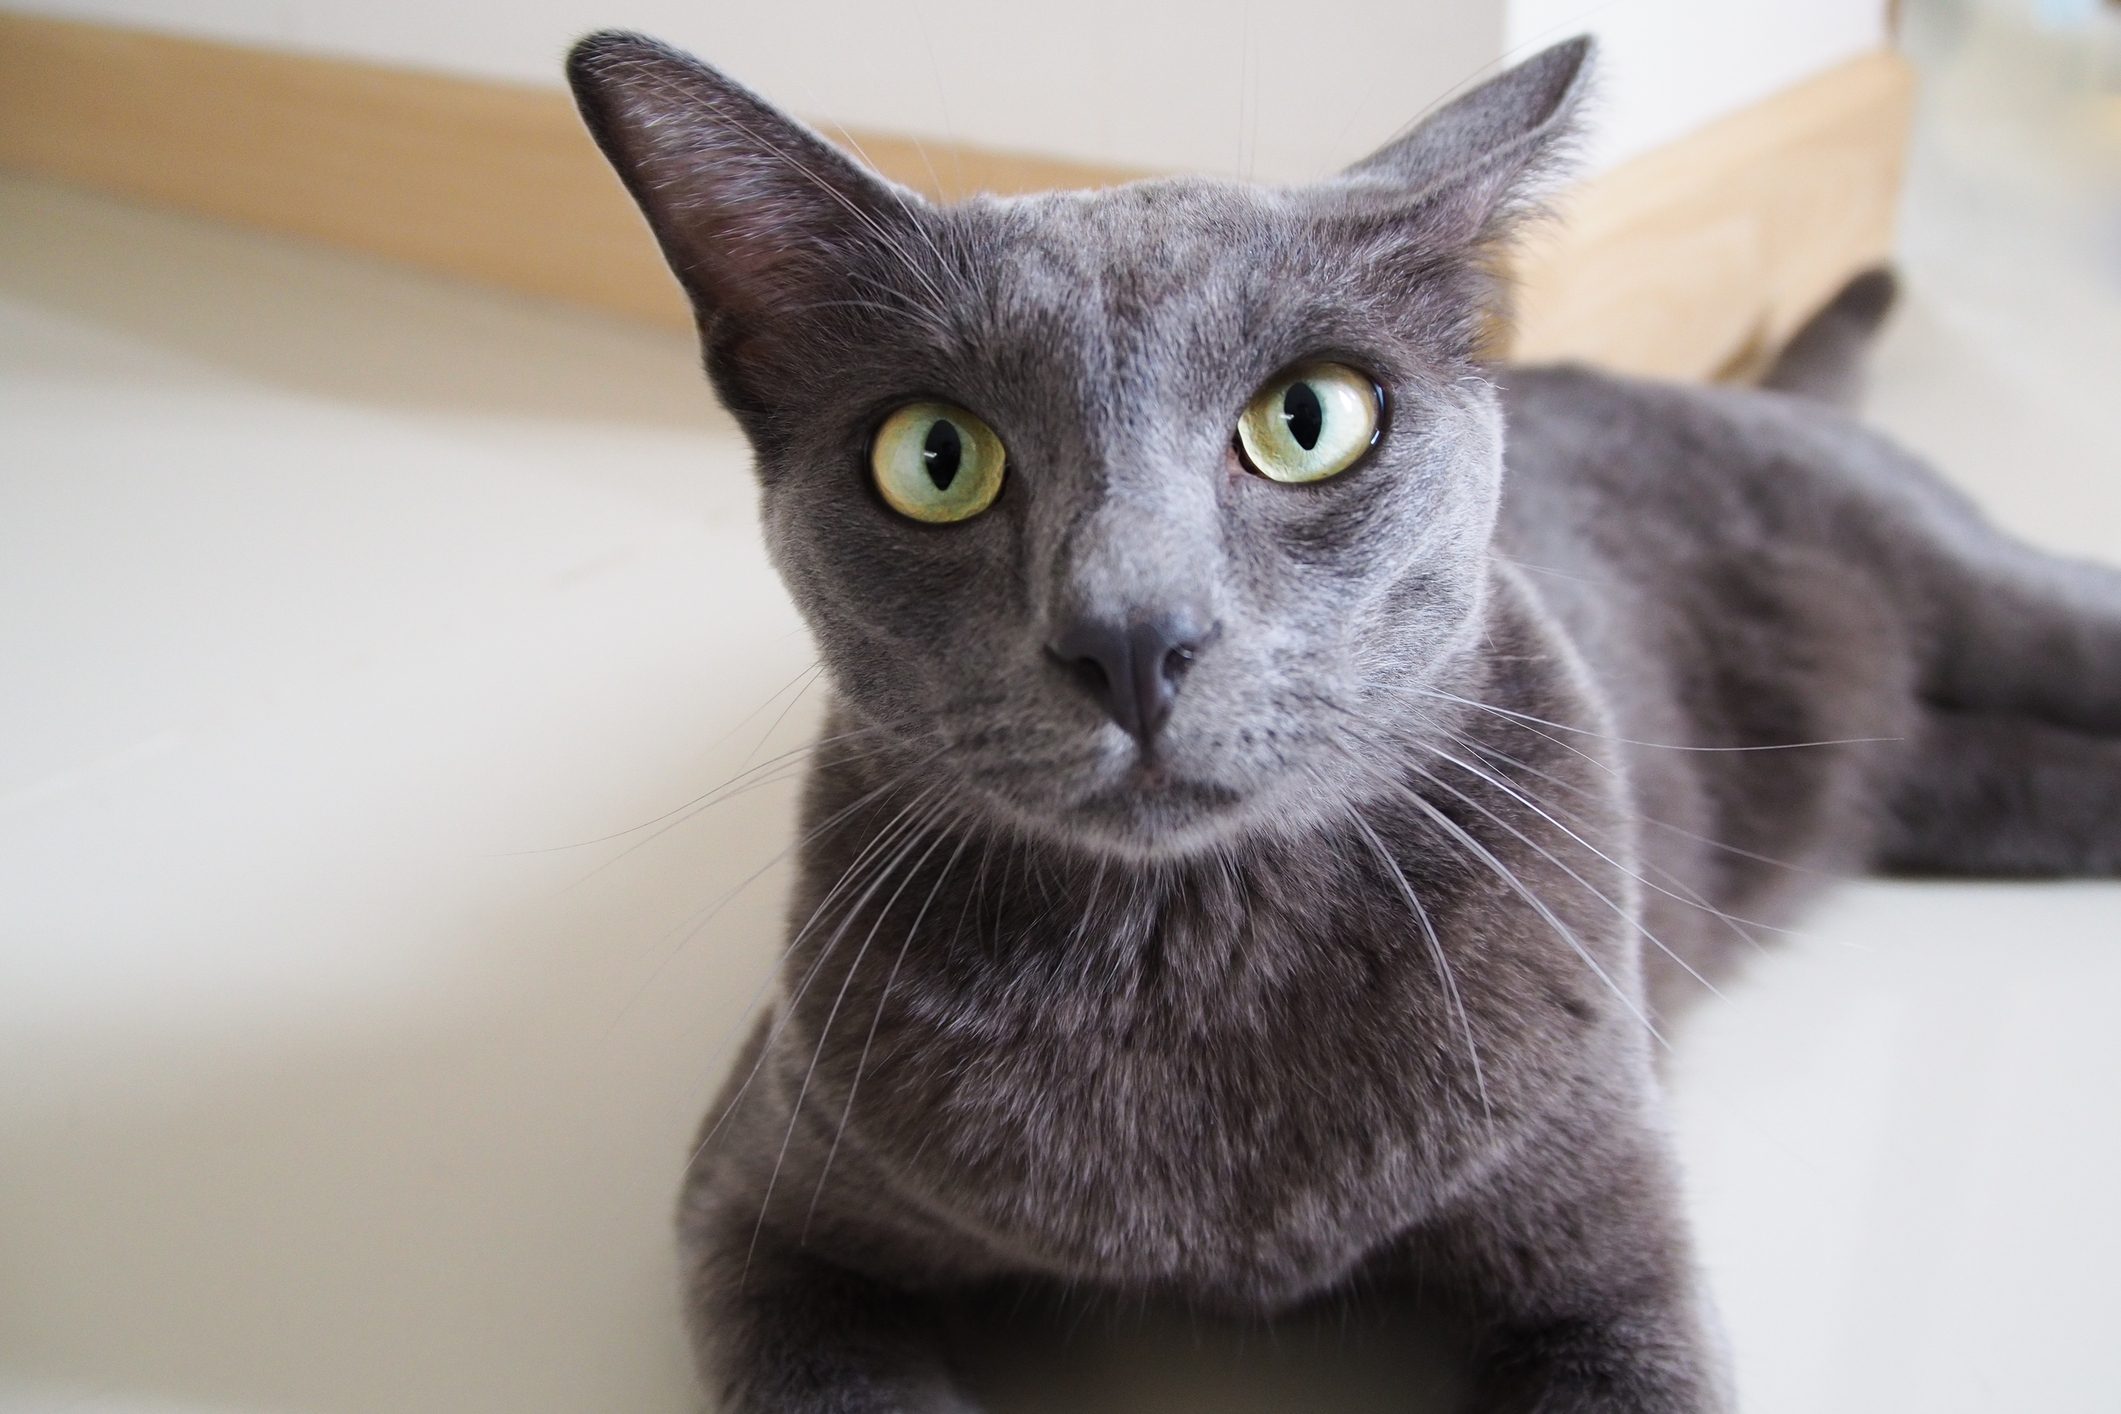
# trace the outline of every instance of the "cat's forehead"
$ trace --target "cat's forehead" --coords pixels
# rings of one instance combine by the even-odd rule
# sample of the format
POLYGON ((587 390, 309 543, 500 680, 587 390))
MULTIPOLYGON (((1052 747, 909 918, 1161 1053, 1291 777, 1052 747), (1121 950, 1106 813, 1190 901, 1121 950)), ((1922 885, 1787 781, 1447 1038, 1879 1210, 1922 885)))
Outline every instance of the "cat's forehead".
POLYGON ((982 204, 965 211, 975 245, 991 262, 990 273, 1017 298, 1077 302, 1093 292, 1120 297, 1170 298, 1185 294, 1228 296, 1232 285, 1256 284, 1264 265, 1279 264, 1289 236, 1289 220, 1272 192, 1194 177, 1139 182, 1100 191, 1052 193, 982 204))
POLYGON ((1162 386, 1175 398, 1224 391, 1221 384, 1268 371, 1249 367, 1257 345, 1285 343, 1314 321, 1321 293, 1312 275, 1323 265, 1304 249, 1301 219, 1284 193, 1202 179, 1167 179, 1109 189, 970 203, 951 212, 975 269, 969 286, 979 291, 971 326, 998 362, 1063 375, 1091 391, 1117 381, 1142 392, 1162 386))

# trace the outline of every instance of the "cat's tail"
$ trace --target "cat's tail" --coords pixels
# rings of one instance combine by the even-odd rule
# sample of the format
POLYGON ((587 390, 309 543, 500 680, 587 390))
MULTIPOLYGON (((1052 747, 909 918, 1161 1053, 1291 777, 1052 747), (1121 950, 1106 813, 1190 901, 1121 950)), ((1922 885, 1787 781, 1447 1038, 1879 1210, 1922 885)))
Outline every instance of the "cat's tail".
POLYGON ((1864 387, 1863 360, 1874 337, 1895 303, 1899 282, 1890 269, 1880 267, 1857 275, 1817 314, 1796 332, 1764 377, 1763 386, 1824 402, 1847 410, 1859 403, 1864 387))

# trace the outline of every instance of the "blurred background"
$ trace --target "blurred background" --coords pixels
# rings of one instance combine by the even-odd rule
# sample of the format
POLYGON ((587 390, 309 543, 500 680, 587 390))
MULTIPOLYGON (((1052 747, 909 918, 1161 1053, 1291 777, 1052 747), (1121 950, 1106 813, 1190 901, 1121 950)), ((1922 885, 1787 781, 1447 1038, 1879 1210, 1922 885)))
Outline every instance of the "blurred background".
MULTIPOLYGON (((575 33, 620 23, 690 47, 930 191, 1020 187, 1182 168, 1294 181, 1338 167, 1504 57, 1594 28, 1608 59, 1584 184, 1527 255, 1519 350, 1684 377, 1739 376, 1852 268, 1889 254, 1908 287, 1876 361, 1870 412, 2023 535, 2062 552, 2121 559, 2121 9, 2098 0, 1451 0, 1327 0, 1300 10, 1199 0, 1023 9, 941 0, 727 7, 654 0, 328 6, 309 0, 77 0, 0 11, 0 1408, 146 1414, 694 1409, 676 1311, 667 1214, 690 1136, 775 954, 796 757, 819 712, 814 656, 762 557, 743 445, 709 400, 666 278, 555 89, 558 57, 575 33)), ((1849 886, 1689 1023, 1674 1067, 1675 1119, 1705 1256, 1754 1414, 2111 1412, 2121 1192, 2121 892, 2112 884, 1849 886)), ((1259 1352, 1209 1362, 1154 1344, 1082 1357, 1110 1375, 1103 1410, 1406 1409, 1326 1361, 1259 1352)))

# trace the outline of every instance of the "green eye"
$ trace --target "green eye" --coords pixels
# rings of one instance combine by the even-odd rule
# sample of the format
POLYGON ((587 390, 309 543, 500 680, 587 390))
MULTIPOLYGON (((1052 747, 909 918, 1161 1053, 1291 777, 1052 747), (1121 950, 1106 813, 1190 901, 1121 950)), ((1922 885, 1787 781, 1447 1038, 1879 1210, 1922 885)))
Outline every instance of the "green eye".
POLYGON ((892 413, 877 431, 871 447, 871 469, 878 490, 893 509, 911 519, 938 524, 963 521, 986 510, 996 499, 1003 481, 1006 454, 998 437, 982 420, 950 404, 923 401, 910 404, 892 413))
POLYGON ((1377 439, 1381 395, 1369 377, 1345 365, 1321 362, 1300 366, 1276 377, 1247 406, 1238 423, 1238 439, 1245 458, 1253 470, 1273 480, 1293 483, 1319 481, 1351 467, 1377 439))

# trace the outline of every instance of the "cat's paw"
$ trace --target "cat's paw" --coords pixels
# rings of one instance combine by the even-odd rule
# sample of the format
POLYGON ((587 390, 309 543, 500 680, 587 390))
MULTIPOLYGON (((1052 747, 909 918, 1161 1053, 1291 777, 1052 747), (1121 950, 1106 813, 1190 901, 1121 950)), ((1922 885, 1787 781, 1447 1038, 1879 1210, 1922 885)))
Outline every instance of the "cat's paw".
POLYGON ((1484 1364, 1473 1409, 1479 1414, 1728 1414, 1733 1406, 1718 1362, 1708 1352, 1685 1346, 1634 1343, 1578 1331, 1549 1333, 1515 1342, 1499 1350, 1484 1364))
POLYGON ((987 1414, 946 1380, 938 1377, 918 1379, 878 1379, 799 1385, 792 1382, 764 1382, 748 1391, 729 1391, 716 1406, 714 1414, 987 1414))

